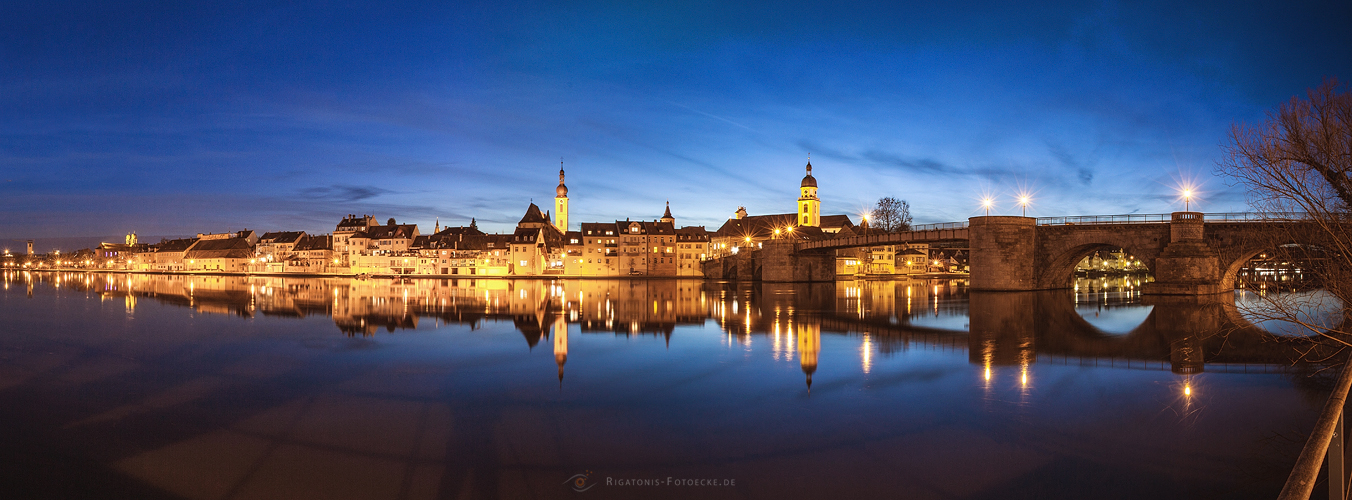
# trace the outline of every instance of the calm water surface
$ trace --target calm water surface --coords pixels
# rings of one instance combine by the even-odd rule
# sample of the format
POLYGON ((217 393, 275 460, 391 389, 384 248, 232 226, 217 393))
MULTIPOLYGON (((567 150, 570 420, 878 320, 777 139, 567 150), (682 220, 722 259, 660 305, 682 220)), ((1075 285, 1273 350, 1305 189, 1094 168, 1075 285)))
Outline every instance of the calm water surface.
POLYGON ((679 280, 362 280, 102 274, 7 273, 0 299, 0 487, 9 497, 272 498, 783 498, 1274 498, 1324 401, 1331 374, 1290 362, 1303 339, 1277 336, 1247 324, 1229 296, 1218 302, 1142 300, 1132 279, 1082 281, 1070 292, 970 294, 962 281, 866 281, 808 285, 734 284, 679 280))

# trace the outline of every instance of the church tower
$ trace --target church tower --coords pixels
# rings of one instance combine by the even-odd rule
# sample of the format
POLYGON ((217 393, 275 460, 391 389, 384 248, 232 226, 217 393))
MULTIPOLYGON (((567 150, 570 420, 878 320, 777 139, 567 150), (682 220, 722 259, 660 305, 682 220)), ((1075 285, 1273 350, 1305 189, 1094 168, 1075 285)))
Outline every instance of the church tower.
POLYGON ((806 383, 809 393, 812 385, 812 376, 817 368, 820 349, 820 324, 803 323, 798 323, 798 346, 801 370, 806 374, 806 383))
POLYGON ((559 184, 556 189, 555 208, 555 219, 554 223, 560 232, 566 233, 568 230, 568 220, 569 208, 568 189, 563 181, 565 176, 563 166, 563 162, 560 161, 559 184))
POLYGON ((820 201, 817 195, 817 183, 812 174, 812 166, 809 160, 806 166, 806 174, 801 183, 801 195, 798 201, 798 225, 816 227, 820 226, 820 201))
POLYGON ((556 316, 555 322, 553 328, 554 332, 553 345, 556 362, 558 369, 558 376, 561 388, 564 372, 564 366, 567 360, 568 348, 568 326, 564 316, 561 314, 556 316))

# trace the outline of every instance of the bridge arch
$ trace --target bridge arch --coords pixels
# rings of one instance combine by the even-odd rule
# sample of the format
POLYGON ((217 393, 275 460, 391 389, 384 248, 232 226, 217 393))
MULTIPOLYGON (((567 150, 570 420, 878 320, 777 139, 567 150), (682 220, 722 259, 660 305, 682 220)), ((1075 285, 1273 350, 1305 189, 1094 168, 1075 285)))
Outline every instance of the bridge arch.
POLYGON ((1296 247, 1316 250, 1320 252, 1327 252, 1327 249, 1315 244, 1301 243, 1291 240, 1284 240, 1284 243, 1276 244, 1249 244, 1223 252, 1219 256, 1222 266, 1220 280, 1222 289, 1229 290, 1235 289, 1238 272, 1255 257, 1266 252, 1279 252, 1283 247, 1291 248, 1296 247))
POLYGON ((1104 243, 1086 243, 1062 250, 1046 261, 1037 277, 1039 289, 1058 289, 1071 288, 1074 283, 1074 272, 1077 265, 1086 257, 1097 251, 1107 249, 1120 249, 1140 260, 1147 273, 1153 273, 1154 265, 1154 259, 1158 252, 1145 251, 1150 257, 1142 257, 1142 251, 1118 244, 1104 243))
POLYGON ((1038 253, 1035 257, 1035 265, 1038 270, 1036 278, 1037 287, 1041 289, 1055 289, 1070 288, 1073 284, 1075 266, 1085 257, 1097 250, 1105 248, 1121 249, 1140 260, 1143 266, 1152 276, 1156 268, 1156 260, 1168 242, 1169 228, 1164 224, 1105 224, 1091 227, 1073 225, 1040 227, 1038 233, 1038 253))

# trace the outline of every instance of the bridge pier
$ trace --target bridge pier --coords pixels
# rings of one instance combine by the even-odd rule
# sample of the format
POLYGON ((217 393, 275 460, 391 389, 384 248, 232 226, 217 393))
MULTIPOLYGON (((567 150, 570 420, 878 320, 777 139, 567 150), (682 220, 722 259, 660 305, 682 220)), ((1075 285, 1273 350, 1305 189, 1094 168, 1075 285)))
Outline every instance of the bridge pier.
POLYGON ((969 218, 970 276, 970 286, 973 291, 1029 291, 1037 289, 1035 258, 1037 226, 1035 218, 1006 216, 984 216, 969 218))
POLYGON ((1037 328, 1037 296, 1031 293, 990 293, 972 292, 969 297, 969 363, 986 366, 1028 366, 1036 361, 1035 341, 1037 328))
POLYGON ((1155 281, 1144 285, 1141 293, 1148 295, 1199 295, 1223 293, 1231 290, 1222 286, 1220 263, 1216 252, 1204 242, 1204 215, 1198 212, 1173 212, 1170 223, 1170 241, 1155 261, 1154 272, 1155 281))
POLYGON ((764 243, 761 250, 763 262, 761 280, 765 282, 815 282, 835 280, 835 257, 833 252, 800 252, 796 250, 794 242, 790 240, 772 240, 764 243))
POLYGON ((755 281, 760 279, 760 275, 762 262, 760 250, 748 250, 741 253, 701 262, 701 269, 704 279, 736 281, 755 281))

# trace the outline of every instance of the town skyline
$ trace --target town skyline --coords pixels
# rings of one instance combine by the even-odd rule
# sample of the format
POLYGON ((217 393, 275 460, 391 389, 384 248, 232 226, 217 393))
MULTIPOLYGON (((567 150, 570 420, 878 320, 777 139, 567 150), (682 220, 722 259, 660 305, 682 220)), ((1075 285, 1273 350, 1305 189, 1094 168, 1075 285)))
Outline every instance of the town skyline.
POLYGON ((822 202, 833 213, 856 214, 886 195, 910 201, 916 223, 960 221, 982 213, 981 197, 996 197, 995 214, 1018 214, 1013 198, 1023 190, 1034 194, 1028 215, 1164 213, 1183 207, 1175 192, 1181 183, 1197 183, 1196 211, 1244 211, 1243 194, 1211 175, 1231 124, 1260 122, 1267 110, 1329 77, 1352 75, 1352 39, 1337 24, 1349 7, 1316 3, 1155 5, 1067 2, 1039 7, 991 5, 965 10, 875 3, 840 8, 806 2, 769 5, 650 6, 622 9, 588 6, 447 5, 420 10, 376 4, 334 8, 116 4, 97 8, 8 5, 0 13, 7 41, 0 45, 0 213, 0 240, 116 236, 129 231, 168 236, 253 227, 323 230, 335 214, 370 213, 431 227, 436 219, 461 225, 474 218, 487 230, 508 230, 530 199, 548 202, 553 171, 561 157, 570 172, 574 220, 659 216, 666 200, 684 224, 717 226, 741 205, 753 214, 789 212, 785 198, 810 154, 822 183, 822 202))

